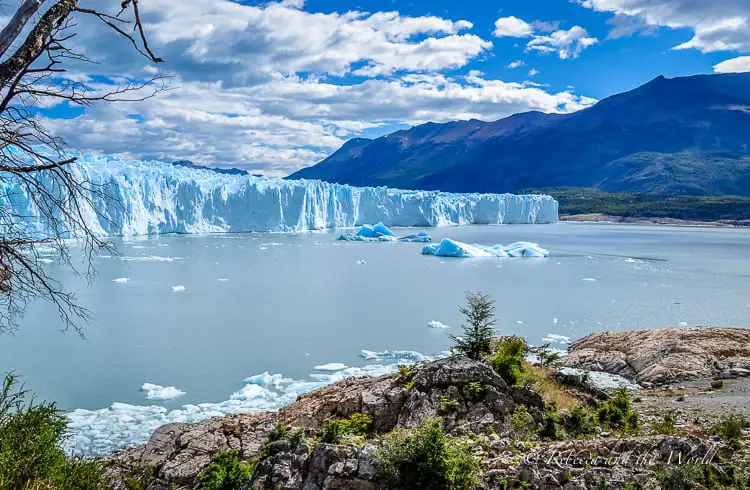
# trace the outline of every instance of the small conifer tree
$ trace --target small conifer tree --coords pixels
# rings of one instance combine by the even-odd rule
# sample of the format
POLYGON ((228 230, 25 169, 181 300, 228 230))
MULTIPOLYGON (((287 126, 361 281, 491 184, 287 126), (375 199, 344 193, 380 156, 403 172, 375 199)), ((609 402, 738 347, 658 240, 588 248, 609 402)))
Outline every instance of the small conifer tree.
POLYGON ((475 360, 480 360, 482 356, 490 353, 491 347, 491 340, 494 334, 495 314, 494 301, 487 295, 479 293, 467 293, 467 304, 458 309, 466 317, 466 323, 462 325, 464 332, 461 337, 451 335, 451 339, 455 342, 454 351, 475 360))

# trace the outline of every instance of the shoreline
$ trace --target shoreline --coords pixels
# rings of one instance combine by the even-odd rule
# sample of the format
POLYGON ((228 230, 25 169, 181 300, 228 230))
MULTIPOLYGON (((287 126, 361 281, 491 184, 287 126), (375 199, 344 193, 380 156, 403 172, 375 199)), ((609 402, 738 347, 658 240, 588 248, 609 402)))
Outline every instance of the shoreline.
POLYGON ((601 213, 589 213, 585 214, 559 214, 559 222, 586 222, 653 225, 666 226, 718 227, 721 228, 745 228, 750 227, 750 219, 742 220, 722 220, 710 221, 690 220, 662 217, 636 217, 609 215, 601 213))

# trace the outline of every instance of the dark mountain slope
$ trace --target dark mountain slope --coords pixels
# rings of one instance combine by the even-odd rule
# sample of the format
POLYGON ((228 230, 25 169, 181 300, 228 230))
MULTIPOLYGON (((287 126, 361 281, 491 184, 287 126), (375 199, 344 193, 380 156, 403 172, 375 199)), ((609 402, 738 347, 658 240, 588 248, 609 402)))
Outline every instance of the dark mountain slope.
POLYGON ((493 122, 472 120, 441 124, 429 123, 372 140, 358 139, 350 141, 323 162, 295 173, 289 178, 313 178, 357 185, 384 185, 403 188, 438 189, 450 191, 508 192, 530 187, 569 186, 591 187, 622 191, 651 191, 674 193, 750 195, 750 137, 750 74, 721 74, 669 79, 660 77, 632 91, 607 98, 590 108, 568 115, 546 114, 535 112, 519 114, 493 122))

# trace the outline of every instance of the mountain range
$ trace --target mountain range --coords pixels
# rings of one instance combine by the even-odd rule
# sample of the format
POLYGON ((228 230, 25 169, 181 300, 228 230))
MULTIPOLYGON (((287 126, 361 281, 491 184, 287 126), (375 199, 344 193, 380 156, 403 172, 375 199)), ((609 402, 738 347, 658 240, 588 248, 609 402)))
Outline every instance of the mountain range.
POLYGON ((424 124, 374 139, 354 138, 320 163, 289 175, 291 179, 306 178, 363 186, 385 186, 408 189, 435 189, 457 192, 516 192, 524 189, 567 186, 584 187, 610 192, 638 192, 686 195, 727 195, 750 196, 750 77, 750 73, 705 75, 668 79, 661 76, 631 91, 611 96, 586 109, 570 114, 520 113, 492 122, 476 120, 424 124))

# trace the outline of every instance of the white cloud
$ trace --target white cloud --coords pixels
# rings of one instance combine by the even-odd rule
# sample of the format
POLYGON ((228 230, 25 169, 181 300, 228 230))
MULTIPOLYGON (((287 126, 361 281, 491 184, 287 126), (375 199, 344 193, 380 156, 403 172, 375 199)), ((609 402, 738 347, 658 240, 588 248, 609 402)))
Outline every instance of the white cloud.
POLYGON ((523 20, 513 16, 503 17, 497 19, 495 23, 495 29, 493 33, 494 37, 529 37, 534 31, 533 27, 530 24, 523 20))
POLYGON ((568 59, 578 57, 583 50, 597 43, 597 39, 589 36, 587 30, 580 26, 575 26, 567 30, 561 30, 555 31, 547 35, 540 35, 536 36, 527 43, 527 49, 544 53, 557 53, 560 59, 568 59))
MULTIPOLYGON (((506 37, 531 38, 526 45, 527 50, 545 53, 557 53, 561 59, 577 58, 583 50, 599 41, 595 38, 589 36, 586 29, 577 25, 567 30, 559 29, 559 22, 547 22, 536 20, 530 23, 516 17, 511 16, 497 19, 494 33, 495 37, 506 37)), ((509 65, 509 69, 514 67, 509 65)))
POLYGON ((750 51, 750 0, 578 0, 581 5, 599 11, 616 13, 616 15, 634 17, 640 22, 649 26, 674 28, 687 28, 693 30, 693 38, 674 47, 674 49, 697 49, 703 52, 710 52, 726 50, 733 51, 750 51))
POLYGON ((716 73, 735 73, 750 72, 750 56, 741 56, 736 58, 728 59, 713 66, 713 71, 716 73))
MULTIPOLYGON (((154 52, 166 60, 163 68, 174 76, 171 91, 145 101, 89 106, 84 114, 72 119, 48 119, 49 126, 76 148, 140 158, 187 159, 204 165, 241 167, 276 175, 285 175, 301 167, 318 162, 350 138, 380 132, 397 125, 476 118, 490 120, 525 111, 568 112, 587 107, 596 101, 567 91, 554 93, 541 86, 490 79, 474 68, 465 76, 450 72, 478 60, 493 44, 467 31, 473 27, 470 22, 430 16, 408 17, 395 12, 336 12, 313 14, 306 11, 302 0, 284 0, 253 6, 222 0, 150 0, 139 5, 154 52)), ((153 74, 153 69, 132 53, 132 49, 86 18, 81 18, 81 35, 75 39, 78 49, 103 62, 93 68, 137 78, 153 74)), ((87 64, 71 74, 97 91, 105 88, 87 64)), ((107 4, 116 9, 119 0, 89 0, 107 4)), ((536 28, 552 28, 554 23, 543 23, 536 28)))
POLYGON ((539 71, 533 68, 529 70, 528 75, 532 77, 537 75, 538 73, 539 75, 539 71))
POLYGON ((512 62, 507 65, 507 68, 511 69, 515 69, 525 64, 524 62, 520 60, 517 60, 512 62))
POLYGON ((475 118, 492 120, 522 111, 569 112, 590 106, 595 100, 568 92, 550 93, 534 86, 485 79, 479 72, 464 77, 414 76, 409 79, 369 80, 359 84, 343 85, 293 77, 279 78, 274 83, 245 87, 224 88, 218 83, 179 81, 179 89, 145 101, 95 106, 76 119, 49 119, 49 124, 76 148, 168 160, 188 159, 201 164, 219 166, 238 166, 275 175, 285 175, 301 167, 320 161, 351 137, 358 136, 361 131, 391 124, 416 124, 428 121, 444 121, 475 118), (142 114, 143 122, 126 116, 134 113, 142 114))

